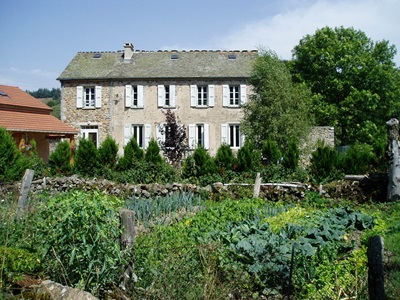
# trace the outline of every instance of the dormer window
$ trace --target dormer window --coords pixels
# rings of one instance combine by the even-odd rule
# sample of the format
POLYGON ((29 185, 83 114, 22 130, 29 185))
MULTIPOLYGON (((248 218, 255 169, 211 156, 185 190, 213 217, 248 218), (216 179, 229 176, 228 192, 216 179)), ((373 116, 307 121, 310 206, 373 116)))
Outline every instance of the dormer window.
POLYGON ((232 53, 228 55, 228 59, 232 60, 236 59, 236 55, 232 53))
POLYGON ((171 54, 171 59, 174 60, 178 60, 179 59, 179 55, 177 54, 171 54))

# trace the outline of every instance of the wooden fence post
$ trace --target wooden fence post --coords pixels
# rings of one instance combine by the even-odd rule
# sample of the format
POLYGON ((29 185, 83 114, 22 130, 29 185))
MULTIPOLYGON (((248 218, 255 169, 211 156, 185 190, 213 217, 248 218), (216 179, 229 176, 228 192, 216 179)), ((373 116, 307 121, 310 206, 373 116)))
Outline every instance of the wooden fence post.
POLYGON ((21 187, 17 206, 17 210, 16 215, 17 221, 19 221, 23 212, 25 206, 27 201, 28 195, 34 174, 34 170, 27 169, 25 172, 21 185, 21 187))
POLYGON ((368 282, 369 300, 384 300, 386 299, 384 287, 384 282, 383 259, 383 240, 381 236, 373 236, 369 238, 368 243, 367 255, 368 257, 368 282))
POLYGON ((121 237, 121 247, 122 249, 126 249, 134 245, 134 238, 135 230, 134 232, 135 218, 135 212, 131 210, 125 209, 124 208, 120 210, 121 227, 122 225, 123 231, 121 237))
POLYGON ((255 181, 254 187, 253 198, 259 197, 260 190, 260 186, 261 182, 260 173, 257 173, 257 175, 255 181))

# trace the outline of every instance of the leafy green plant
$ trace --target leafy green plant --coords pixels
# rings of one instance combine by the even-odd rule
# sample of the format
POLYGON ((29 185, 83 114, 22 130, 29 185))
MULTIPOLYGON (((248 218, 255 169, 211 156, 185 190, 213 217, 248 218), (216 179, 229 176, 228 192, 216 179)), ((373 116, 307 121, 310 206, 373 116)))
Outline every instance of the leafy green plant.
POLYGON ((79 146, 75 152, 74 159, 74 168, 77 174, 84 176, 95 176, 98 172, 100 167, 99 160, 99 154, 97 149, 95 145, 92 140, 83 138, 79 140, 79 146))
POLYGON ((122 206, 122 202, 117 199, 103 195, 98 192, 89 193, 80 191, 75 191, 67 194, 61 194, 50 198, 41 205, 39 210, 36 214, 35 231, 36 240, 41 242, 37 246, 41 258, 44 262, 46 273, 55 281, 71 286, 77 287, 91 292, 95 295, 101 295, 105 289, 116 283, 125 263, 126 254, 121 250, 119 242, 121 231, 115 208, 122 206))
POLYGON ((118 157, 118 146, 116 142, 112 137, 108 135, 104 141, 101 144, 98 150, 98 154, 99 160, 100 163, 103 168, 107 168, 112 170, 115 168, 118 157))
POLYGON ((71 156, 71 151, 70 146, 68 141, 61 141, 56 147, 54 151, 50 153, 49 159, 49 163, 50 171, 52 175, 70 175, 72 172, 72 167, 70 162, 71 156))
POLYGON ((344 171, 348 174, 365 174, 372 169, 370 168, 374 163, 376 159, 376 156, 373 150, 373 147, 367 144, 363 143, 356 143, 350 147, 342 158, 340 163, 344 171))

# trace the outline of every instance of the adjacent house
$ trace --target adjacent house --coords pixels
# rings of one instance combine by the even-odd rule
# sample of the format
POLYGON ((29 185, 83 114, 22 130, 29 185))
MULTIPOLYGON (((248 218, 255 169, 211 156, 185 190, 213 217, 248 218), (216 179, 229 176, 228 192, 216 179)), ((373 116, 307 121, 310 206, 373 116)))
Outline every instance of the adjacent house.
POLYGON ((74 137, 79 131, 69 125, 64 123, 50 114, 52 109, 37 99, 17 87, 4 85, 0 85, 0 127, 4 127, 7 131, 11 132, 16 143, 22 151, 30 151, 30 140, 36 140, 38 155, 46 161, 48 160, 51 147, 63 138, 68 138, 72 146, 74 142, 74 137))
POLYGON ((145 150, 151 138, 159 140, 164 138, 160 131, 165 124, 165 111, 170 108, 186 128, 190 148, 194 149, 200 144, 214 154, 222 143, 228 143, 234 150, 241 147, 244 141, 240 126, 240 122, 243 116, 241 105, 247 102, 251 91, 246 82, 250 75, 253 60, 258 56, 257 51, 201 51, 197 50, 185 51, 136 51, 131 43, 124 43, 124 50, 113 52, 78 52, 58 78, 61 83, 61 119, 77 129, 80 137, 92 139, 97 146, 109 135, 117 141, 121 154, 124 147, 131 137, 135 137, 140 147, 145 150))

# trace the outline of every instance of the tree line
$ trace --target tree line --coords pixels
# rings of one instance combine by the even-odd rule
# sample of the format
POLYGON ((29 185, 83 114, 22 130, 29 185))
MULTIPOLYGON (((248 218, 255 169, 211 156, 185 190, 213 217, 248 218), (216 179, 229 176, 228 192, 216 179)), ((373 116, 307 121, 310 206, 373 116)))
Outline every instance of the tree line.
POLYGON ((36 98, 51 98, 54 100, 60 100, 61 98, 61 92, 60 88, 52 88, 51 90, 46 88, 39 88, 39 89, 35 91, 31 91, 27 90, 26 92, 32 96, 36 98))

